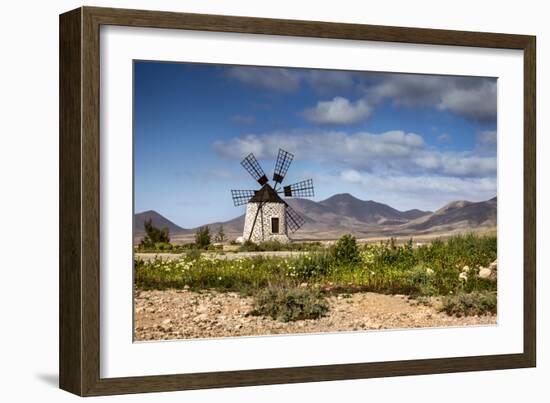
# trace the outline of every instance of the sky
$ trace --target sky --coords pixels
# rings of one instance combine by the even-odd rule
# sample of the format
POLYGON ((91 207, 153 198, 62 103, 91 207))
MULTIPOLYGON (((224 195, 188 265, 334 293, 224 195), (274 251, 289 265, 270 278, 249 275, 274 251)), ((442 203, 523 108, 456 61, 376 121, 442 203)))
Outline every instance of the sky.
POLYGON ((362 200, 375 200, 401 210, 413 209, 434 210, 453 200, 483 201, 496 196, 497 78, 445 76, 369 72, 134 61, 134 208, 136 213, 147 210, 155 210, 180 226, 188 228, 233 218, 244 212, 244 206, 234 208, 230 189, 257 189, 258 185, 240 165, 240 161, 252 151, 270 179, 272 174, 278 149, 283 148, 295 155, 285 180, 288 185, 311 177, 315 187, 315 202, 339 193, 349 193, 362 200))

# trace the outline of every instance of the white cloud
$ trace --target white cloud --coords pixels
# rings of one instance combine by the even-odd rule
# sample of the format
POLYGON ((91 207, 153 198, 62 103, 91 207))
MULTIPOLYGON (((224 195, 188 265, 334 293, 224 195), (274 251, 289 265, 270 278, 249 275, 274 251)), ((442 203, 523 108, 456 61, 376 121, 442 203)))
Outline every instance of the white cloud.
POLYGON ((374 134, 363 132, 348 134, 338 131, 314 131, 295 130, 286 132, 276 132, 260 135, 251 134, 241 137, 234 138, 228 141, 218 141, 213 144, 214 150, 224 157, 239 159, 248 153, 253 152, 257 158, 275 158, 279 146, 293 153, 306 154, 308 159, 320 161, 338 161, 345 164, 359 165, 374 160, 392 158, 405 158, 410 155, 413 150, 422 148, 425 144, 421 136, 413 133, 406 133, 402 131, 391 131, 380 134, 374 134))
POLYGON ((482 121, 495 121, 497 112, 497 83, 495 79, 471 77, 429 76, 406 74, 385 74, 379 82, 373 85, 365 87, 366 97, 374 102, 379 102, 385 99, 391 99, 394 104, 412 107, 417 106, 434 106, 441 110, 447 110, 464 118, 482 121))
POLYGON ((361 99, 351 103, 348 99, 338 96, 329 101, 319 101, 314 108, 307 109, 301 113, 305 118, 312 122, 320 124, 341 124, 339 125, 352 124, 365 120, 372 114, 372 109, 365 100, 361 99))
POLYGON ((452 88, 442 93, 441 100, 437 106, 441 109, 449 110, 461 116, 472 119, 483 121, 490 121, 496 119, 497 109, 497 87, 496 82, 485 82, 473 88, 452 88))
POLYGON ((360 174, 358 171, 354 170, 346 170, 341 173, 341 177, 345 182, 354 183, 360 183, 362 179, 360 174))
MULTIPOLYGON (((388 99, 395 104, 409 107, 426 106, 449 111, 464 118, 484 122, 495 122, 497 112, 497 82, 495 78, 447 76, 408 74, 319 70, 264 67, 235 66, 227 69, 227 76, 238 80, 244 84, 280 92, 293 92, 299 89, 302 82, 318 94, 327 95, 332 94, 337 95, 349 91, 353 91, 362 98, 361 105, 354 105, 360 107, 366 119, 370 114, 372 107, 380 102, 388 99)), ((339 118, 332 122, 329 105, 321 106, 328 109, 324 114, 320 111, 321 116, 329 116, 326 122, 320 117, 320 123, 339 123, 339 118)), ((344 106, 343 97, 339 99, 333 106, 340 104, 349 109, 350 104, 344 106)), ((320 102, 313 111, 320 107, 320 102)))
POLYGON ((497 195, 497 188, 496 177, 472 178, 464 178, 441 175, 410 175, 404 174, 400 175, 382 176, 366 172, 344 170, 337 176, 326 176, 318 178, 319 182, 328 185, 337 182, 344 182, 350 192, 365 198, 384 202, 396 208, 404 210, 412 208, 417 208, 434 210, 453 200, 463 200, 478 201, 487 200, 497 195))
POLYGON ((305 159, 332 166, 363 171, 375 172, 380 175, 394 175, 403 173, 414 174, 436 174, 463 177, 473 177, 494 176, 496 172, 496 155, 478 155, 475 150, 468 152, 439 151, 429 147, 420 135, 396 130, 377 134, 362 132, 350 134, 339 131, 317 131, 295 130, 287 132, 277 132, 260 135, 252 134, 214 143, 213 148, 220 155, 239 160, 252 151, 258 159, 275 158, 278 149, 283 148, 305 159))

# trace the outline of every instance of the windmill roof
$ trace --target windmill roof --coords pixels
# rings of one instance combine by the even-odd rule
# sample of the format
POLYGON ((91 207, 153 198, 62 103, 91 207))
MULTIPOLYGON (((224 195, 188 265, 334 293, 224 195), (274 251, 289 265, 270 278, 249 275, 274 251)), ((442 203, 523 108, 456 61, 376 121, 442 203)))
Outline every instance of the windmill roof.
POLYGON ((266 202, 281 203, 286 204, 277 193, 269 184, 264 184, 260 190, 256 192, 254 196, 248 202, 266 202))

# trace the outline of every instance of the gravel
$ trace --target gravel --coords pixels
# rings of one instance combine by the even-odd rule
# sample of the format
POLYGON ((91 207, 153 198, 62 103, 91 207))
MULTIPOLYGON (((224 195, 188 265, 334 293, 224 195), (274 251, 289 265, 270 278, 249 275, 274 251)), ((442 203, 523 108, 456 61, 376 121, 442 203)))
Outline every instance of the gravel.
POLYGON ((236 293, 222 293, 212 290, 197 292, 186 290, 164 290, 162 291, 137 291, 135 301, 135 341, 183 339, 194 338, 215 338, 231 336, 243 336, 347 331, 363 331, 377 329, 387 329, 484 325, 496 325, 496 316, 492 315, 456 318, 438 311, 439 298, 420 304, 401 295, 386 295, 374 293, 360 293, 336 295, 329 298, 330 310, 326 317, 285 323, 268 318, 248 315, 252 308, 252 297, 242 297, 236 293))

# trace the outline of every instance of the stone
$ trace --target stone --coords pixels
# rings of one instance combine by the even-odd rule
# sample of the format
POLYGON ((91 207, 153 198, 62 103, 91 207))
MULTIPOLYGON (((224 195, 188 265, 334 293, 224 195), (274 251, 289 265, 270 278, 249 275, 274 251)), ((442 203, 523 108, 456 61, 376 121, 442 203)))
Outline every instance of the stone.
POLYGON ((491 277, 492 277, 492 270, 488 268, 482 267, 481 266, 478 276, 481 278, 487 279, 491 277))
POLYGON ((204 313, 196 316, 193 320, 195 322, 200 322, 208 319, 208 314, 204 313))

